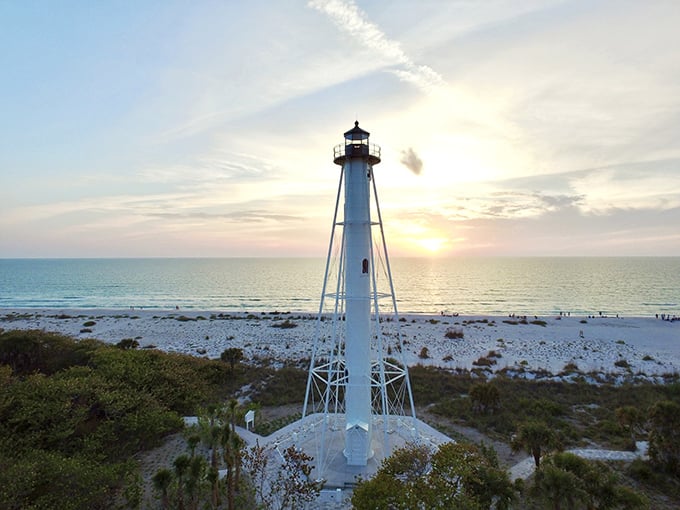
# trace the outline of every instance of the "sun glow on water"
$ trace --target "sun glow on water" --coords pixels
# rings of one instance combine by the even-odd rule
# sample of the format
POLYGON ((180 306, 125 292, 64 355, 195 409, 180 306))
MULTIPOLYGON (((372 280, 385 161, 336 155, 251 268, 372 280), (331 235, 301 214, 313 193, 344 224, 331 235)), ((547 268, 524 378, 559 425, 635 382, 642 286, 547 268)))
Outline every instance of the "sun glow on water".
POLYGON ((416 244, 426 252, 432 254, 440 253, 445 247, 448 243, 447 239, 439 237, 434 238, 424 238, 416 240, 416 244))

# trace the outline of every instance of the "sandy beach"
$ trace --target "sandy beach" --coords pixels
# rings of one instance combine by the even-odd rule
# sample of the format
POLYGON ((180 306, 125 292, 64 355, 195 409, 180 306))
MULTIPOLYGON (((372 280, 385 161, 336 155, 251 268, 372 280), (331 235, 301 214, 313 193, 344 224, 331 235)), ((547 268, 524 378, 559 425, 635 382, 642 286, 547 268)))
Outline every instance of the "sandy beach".
MULTIPOLYGON (((663 376, 680 372, 680 321, 671 322, 660 318, 559 316, 544 317, 404 315, 398 323, 386 318, 383 324, 386 337, 394 338, 398 326, 404 341, 405 360, 409 366, 420 363, 454 369, 482 369, 491 374, 503 370, 518 377, 573 376, 579 374, 604 374, 617 378, 635 377, 661 381, 663 376), (454 331, 463 338, 447 338, 448 331, 454 331), (424 346, 428 357, 421 357, 424 346)), ((153 347, 166 351, 217 358, 224 349, 231 347, 243 348, 246 360, 266 358, 276 361, 304 360, 310 357, 318 322, 314 314, 269 312, 265 313, 156 310, 5 309, 0 312, 0 329, 38 329, 63 333, 78 338, 95 338, 112 344, 127 338, 138 340, 141 349, 153 347), (295 326, 286 328, 279 327, 286 319, 295 326)))

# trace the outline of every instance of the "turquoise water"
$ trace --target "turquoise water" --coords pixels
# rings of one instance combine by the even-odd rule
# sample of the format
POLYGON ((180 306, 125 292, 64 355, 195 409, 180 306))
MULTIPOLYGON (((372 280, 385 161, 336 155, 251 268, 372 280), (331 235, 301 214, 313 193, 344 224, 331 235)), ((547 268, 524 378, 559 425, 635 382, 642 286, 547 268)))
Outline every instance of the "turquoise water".
MULTIPOLYGON (((102 308, 127 309, 131 306, 138 308, 173 308, 236 311, 295 311, 316 312, 319 306, 325 261, 320 259, 255 258, 226 258, 222 259, 0 259, 0 308, 102 308)), ((680 257, 646 257, 566 258, 453 258, 449 259, 399 258, 392 260, 392 270, 399 311, 405 313, 509 314, 546 315, 563 311, 578 314, 619 314, 629 316, 652 316, 657 313, 680 314, 680 257)))

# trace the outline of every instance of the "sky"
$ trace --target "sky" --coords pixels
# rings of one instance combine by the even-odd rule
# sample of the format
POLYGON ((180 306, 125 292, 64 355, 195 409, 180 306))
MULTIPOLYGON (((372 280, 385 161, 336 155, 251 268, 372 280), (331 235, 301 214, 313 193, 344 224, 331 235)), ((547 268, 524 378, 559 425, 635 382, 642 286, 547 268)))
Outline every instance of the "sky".
POLYGON ((676 0, 355 0, 202 0, 36 1, 0 0, 0 257, 325 257, 341 168, 333 164, 333 149, 357 120, 381 148, 382 162, 373 168, 389 251, 391 256, 680 256, 680 3, 676 0))

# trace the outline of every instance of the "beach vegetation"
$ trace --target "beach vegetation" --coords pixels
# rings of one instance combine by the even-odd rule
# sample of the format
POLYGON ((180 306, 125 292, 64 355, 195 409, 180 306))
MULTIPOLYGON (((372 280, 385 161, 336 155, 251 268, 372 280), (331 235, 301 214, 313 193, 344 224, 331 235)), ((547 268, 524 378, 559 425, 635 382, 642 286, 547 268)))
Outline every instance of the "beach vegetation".
POLYGON ((419 358, 424 359, 430 358, 428 348, 425 346, 423 346, 420 351, 419 356, 419 358))
POLYGON ((656 509, 661 508, 674 510, 679 507, 680 497, 680 484, 677 477, 670 476, 666 473, 655 468, 651 463, 640 458, 633 460, 625 469, 619 471, 619 474, 627 477, 630 481, 630 485, 634 486, 651 500, 650 508, 656 509))
POLYGON ((513 451, 525 450, 533 457, 536 468, 540 467, 541 456, 546 452, 557 448, 560 444, 558 438, 553 429, 543 422, 539 421, 529 421, 521 424, 512 439, 511 444, 513 451))
MULTIPOLYGON (((109 508, 112 498, 135 497, 137 465, 130 459, 145 449, 155 446, 182 427, 181 415, 194 414, 199 406, 223 402, 238 392, 265 407, 302 405, 307 379, 307 368, 274 360, 260 367, 250 359, 229 369, 228 363, 147 349, 121 349, 90 339, 77 340, 40 331, 0 332, 0 509, 18 502, 21 508, 109 508), (54 506, 51 498, 59 498, 67 503, 54 506)), ((528 380, 496 373, 491 384, 498 389, 500 405, 489 413, 474 408, 471 386, 481 383, 470 371, 421 366, 409 367, 415 402, 443 422, 475 428, 495 440, 508 442, 525 420, 541 421, 554 430, 565 446, 592 445, 621 450, 631 444, 631 431, 617 419, 616 408, 633 405, 648 417, 655 403, 665 401, 680 405, 680 386, 677 373, 667 373, 667 384, 613 382, 613 377, 601 374, 591 383, 552 380, 528 380)), ((663 455, 647 463, 637 461, 627 477, 650 493, 657 490, 673 496, 672 504, 653 508, 672 508, 680 499, 680 491, 676 476, 663 455)), ((657 451, 666 452, 668 445, 680 444, 680 440, 662 427, 646 420, 635 436, 640 439, 653 432, 666 440, 657 439, 657 451)), ((298 416, 294 410, 287 416, 276 415, 266 428, 270 432, 298 416)), ((197 466, 203 484, 210 488, 215 473, 210 469, 197 466)), ((176 504, 175 478, 168 491, 172 506, 176 504)), ((191 472, 191 465, 182 476, 185 488, 191 472)), ((183 498, 186 509, 192 500, 188 491, 183 498)), ((163 467, 174 471, 172 464, 163 467)))
POLYGON ((543 503, 544 507, 559 510, 563 508, 621 509, 644 509, 649 508, 648 498, 620 482, 620 478, 605 462, 588 460, 566 452, 549 455, 536 473, 534 483, 530 491, 533 500, 543 503))
POLYGON ((170 486, 173 480, 173 472, 166 468, 160 468, 152 478, 154 488, 157 492, 158 497, 161 499, 161 508, 164 510, 168 510, 170 507, 170 486))
POLYGON ((314 459, 305 453, 292 446, 275 455, 271 449, 257 445, 243 450, 243 475, 240 487, 242 495, 237 508, 244 509, 263 508, 277 510, 305 508, 307 503, 315 500, 319 495, 324 481, 314 480, 310 476, 314 467, 311 463, 314 459), (274 460, 279 465, 271 465, 274 460), (271 479, 272 473, 276 473, 275 477, 271 479))
POLYGON ((190 454, 182 453, 175 458, 170 469, 166 467, 160 468, 152 477, 156 500, 160 499, 161 508, 173 508, 191 510, 202 508, 224 508, 228 510, 265 508, 280 509, 300 508, 318 497, 323 482, 311 479, 310 475, 313 469, 312 458, 292 446, 280 452, 274 447, 262 447, 258 445, 247 448, 231 423, 213 414, 211 418, 204 417, 204 429, 210 449, 210 462, 190 448, 190 454))
POLYGON ((456 327, 458 328, 450 328, 446 331, 444 336, 449 339, 460 339, 464 338, 464 330, 461 328, 456 327))
POLYGON ((616 384, 605 377, 595 380, 585 377, 580 381, 564 382, 546 379, 524 379, 520 377, 506 376, 502 370, 495 374, 494 384, 499 390, 501 406, 492 413, 482 413, 474 411, 472 399, 466 397, 471 386, 481 381, 473 378, 471 371, 457 371, 434 367, 416 366, 409 369, 415 401, 440 419, 449 420, 482 431, 491 438, 508 442, 523 421, 543 421, 558 433, 565 447, 586 444, 597 444, 609 449, 628 449, 630 444, 630 433, 618 423, 615 412, 618 407, 633 405, 645 411, 657 401, 667 399, 680 403, 680 384, 616 384))
POLYGON ((652 406, 649 413, 649 456, 653 466, 680 479, 680 405, 676 401, 662 400, 652 406))
POLYGON ((630 365, 627 360, 626 360, 622 358, 615 361, 614 364, 616 367, 628 369, 630 368, 630 365))
POLYGON ((181 322, 197 321, 197 319, 195 318, 189 317, 184 315, 180 315, 180 316, 175 317, 175 320, 181 322))
POLYGON ((290 329, 294 328, 298 326, 298 324, 294 322, 289 319, 287 319, 282 322, 272 324, 271 327, 283 329, 290 329))
MULTIPOLYGON (((125 350, 93 340, 79 340, 43 331, 10 331, 0 333, 0 497, 0 508, 109 508, 113 499, 136 498, 138 479, 136 462, 130 460, 138 452, 157 446, 167 435, 182 429, 182 415, 192 414, 203 402, 215 401, 243 386, 245 370, 237 370, 230 375, 222 362, 151 350, 125 350)), ((249 376, 264 377, 254 366, 249 376)))
POLYGON ((644 430, 647 419, 645 412, 633 405, 626 405, 615 409, 615 414, 618 424, 627 431, 630 436, 629 450, 636 450, 636 437, 644 431, 644 430))
POLYGON ((475 366, 482 367, 489 367, 493 365, 497 364, 497 360, 482 356, 476 360, 471 363, 475 366))
POLYGON ((492 371, 491 368, 487 367, 473 367, 470 371, 473 376, 477 379, 485 380, 492 375, 492 371))
POLYGON ((487 508, 508 509, 517 496, 506 471, 499 468, 497 456, 492 448, 462 443, 447 443, 432 451, 427 445, 409 444, 396 451, 385 460, 375 476, 368 480, 360 480, 353 492, 352 507, 358 510, 381 508, 487 508))
POLYGON ((267 436, 288 425, 300 419, 302 415, 299 413, 292 413, 284 416, 269 420, 261 419, 255 423, 254 432, 263 436, 267 436))
POLYGON ((233 372, 236 364, 240 362, 244 358, 244 354, 243 349, 235 347, 231 347, 226 349, 221 353, 220 358, 223 361, 229 364, 231 371, 233 372))
POLYGON ((569 362, 563 367, 563 372, 568 373, 578 372, 580 370, 579 369, 578 365, 574 362, 569 362))
POLYGON ((488 382, 473 384, 469 390, 469 396, 472 402, 473 411, 481 413, 493 413, 500 407, 500 393, 495 384, 488 382))
POLYGON ((251 396, 252 400, 264 406, 280 406, 295 403, 300 403, 304 398, 308 374, 307 370, 293 366, 287 365, 275 370, 270 371, 267 376, 258 381, 253 381, 251 396))
POLYGON ((139 342, 136 340, 132 338, 125 338, 118 342, 115 346, 120 349, 137 349, 139 346, 139 342))

